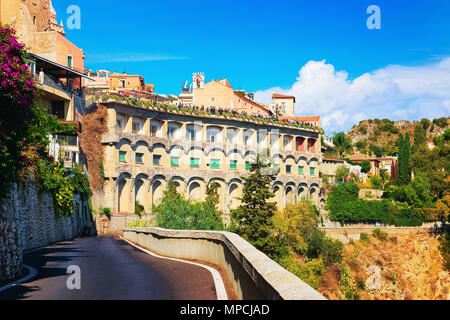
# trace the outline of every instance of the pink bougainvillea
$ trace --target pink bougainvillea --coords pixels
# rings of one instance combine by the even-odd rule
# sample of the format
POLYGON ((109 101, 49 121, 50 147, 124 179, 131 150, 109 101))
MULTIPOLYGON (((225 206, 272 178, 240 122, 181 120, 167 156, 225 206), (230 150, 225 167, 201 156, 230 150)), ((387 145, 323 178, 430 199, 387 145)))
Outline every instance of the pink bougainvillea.
POLYGON ((16 180, 19 171, 27 163, 27 158, 23 153, 27 146, 27 139, 33 134, 30 134, 30 128, 35 118, 36 103, 38 90, 34 82, 34 77, 29 68, 27 62, 27 54, 23 44, 19 43, 15 36, 15 32, 10 26, 0 26, 0 152, 0 198, 6 194, 10 183, 16 180))

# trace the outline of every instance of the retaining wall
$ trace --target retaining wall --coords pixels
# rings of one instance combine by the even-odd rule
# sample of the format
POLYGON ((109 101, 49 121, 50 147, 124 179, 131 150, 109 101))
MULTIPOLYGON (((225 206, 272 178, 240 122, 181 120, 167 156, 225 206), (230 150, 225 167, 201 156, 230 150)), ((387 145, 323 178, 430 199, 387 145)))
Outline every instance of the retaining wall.
POLYGON ((203 231, 171 230, 159 228, 129 228, 123 230, 123 236, 127 239, 159 254, 177 258, 196 259, 215 263, 224 269, 238 298, 248 300, 270 299, 277 300, 325 300, 322 295, 297 277, 283 268, 249 243, 236 234, 223 231, 203 231))
POLYGON ((83 234, 85 226, 89 226, 90 230, 94 230, 90 217, 87 210, 88 206, 87 202, 81 202, 78 196, 75 196, 74 212, 71 217, 56 218, 52 199, 49 194, 40 194, 33 183, 29 183, 27 187, 20 189, 14 184, 6 200, 1 201, 0 210, 0 283, 12 279, 21 275, 23 268, 22 254, 24 250, 31 249, 63 241, 71 240, 83 234))
POLYGON ((412 232, 417 233, 430 233, 433 229, 433 225, 425 225, 420 227, 405 227, 383 226, 372 226, 334 227, 324 227, 319 229, 325 231, 326 235, 334 239, 337 239, 341 241, 345 244, 347 244, 352 240, 360 240, 360 233, 372 234, 373 230, 377 228, 385 232, 390 236, 407 235, 412 232))

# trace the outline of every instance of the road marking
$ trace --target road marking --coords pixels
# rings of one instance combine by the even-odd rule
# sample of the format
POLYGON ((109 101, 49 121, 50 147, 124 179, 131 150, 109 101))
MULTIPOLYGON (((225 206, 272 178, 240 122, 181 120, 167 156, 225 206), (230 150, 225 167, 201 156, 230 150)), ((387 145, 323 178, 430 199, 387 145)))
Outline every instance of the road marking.
POLYGON ((146 253, 158 258, 170 260, 194 265, 199 266, 208 270, 209 270, 212 275, 214 281, 217 298, 217 300, 228 300, 228 298, 224 283, 222 278, 217 270, 209 266, 204 265, 190 261, 167 257, 161 256, 143 248, 138 246, 119 235, 120 238, 128 243, 146 253))
POLYGON ((26 265, 23 266, 28 269, 29 273, 28 275, 23 278, 22 278, 4 286, 0 287, 0 292, 15 286, 24 282, 36 276, 38 273, 36 269, 30 266, 26 265))

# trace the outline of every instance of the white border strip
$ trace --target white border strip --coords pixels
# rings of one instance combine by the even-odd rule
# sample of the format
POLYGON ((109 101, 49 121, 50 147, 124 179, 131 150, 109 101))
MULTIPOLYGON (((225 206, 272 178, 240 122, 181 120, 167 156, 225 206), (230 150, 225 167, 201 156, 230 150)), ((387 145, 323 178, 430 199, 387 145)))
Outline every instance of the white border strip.
POLYGON ((36 269, 30 266, 26 265, 23 266, 28 269, 29 273, 26 277, 20 279, 13 282, 2 287, 0 287, 0 292, 15 286, 24 282, 36 276, 38 273, 36 269))
POLYGON ((225 286, 219 272, 215 269, 209 266, 208 266, 193 262, 179 259, 175 258, 165 257, 161 256, 136 245, 128 240, 119 235, 120 238, 128 243, 146 253, 158 258, 181 262, 198 266, 202 267, 210 271, 212 275, 214 281, 217 298, 217 300, 228 300, 227 292, 226 291, 225 286))

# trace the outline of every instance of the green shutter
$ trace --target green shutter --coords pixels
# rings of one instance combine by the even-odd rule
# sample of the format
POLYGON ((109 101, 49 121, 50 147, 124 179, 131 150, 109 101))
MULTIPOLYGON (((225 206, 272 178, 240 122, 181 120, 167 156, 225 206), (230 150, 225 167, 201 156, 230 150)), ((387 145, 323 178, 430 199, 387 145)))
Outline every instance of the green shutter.
POLYGON ((126 162, 126 152, 124 151, 120 151, 119 154, 119 161, 126 162))
POLYGON ((315 168, 310 168, 310 175, 314 175, 315 173, 315 168))
POLYGON ((136 153, 136 163, 143 163, 143 154, 141 153, 136 153))
POLYGON ((247 160, 245 163, 245 168, 246 170, 250 170, 250 164, 247 160))
POLYGON ((237 169, 237 160, 230 160, 230 169, 237 169))
POLYGON ((199 167, 199 158, 191 158, 190 161, 190 166, 193 167, 199 167))
POLYGON ((172 157, 171 160, 171 166, 179 166, 179 157, 172 157))
POLYGON ((304 167, 300 166, 298 168, 298 173, 302 175, 303 173, 304 175, 303 169, 304 171, 304 167))
POLYGON ((219 168, 220 166, 220 160, 216 159, 212 159, 211 162, 211 168, 219 168))

